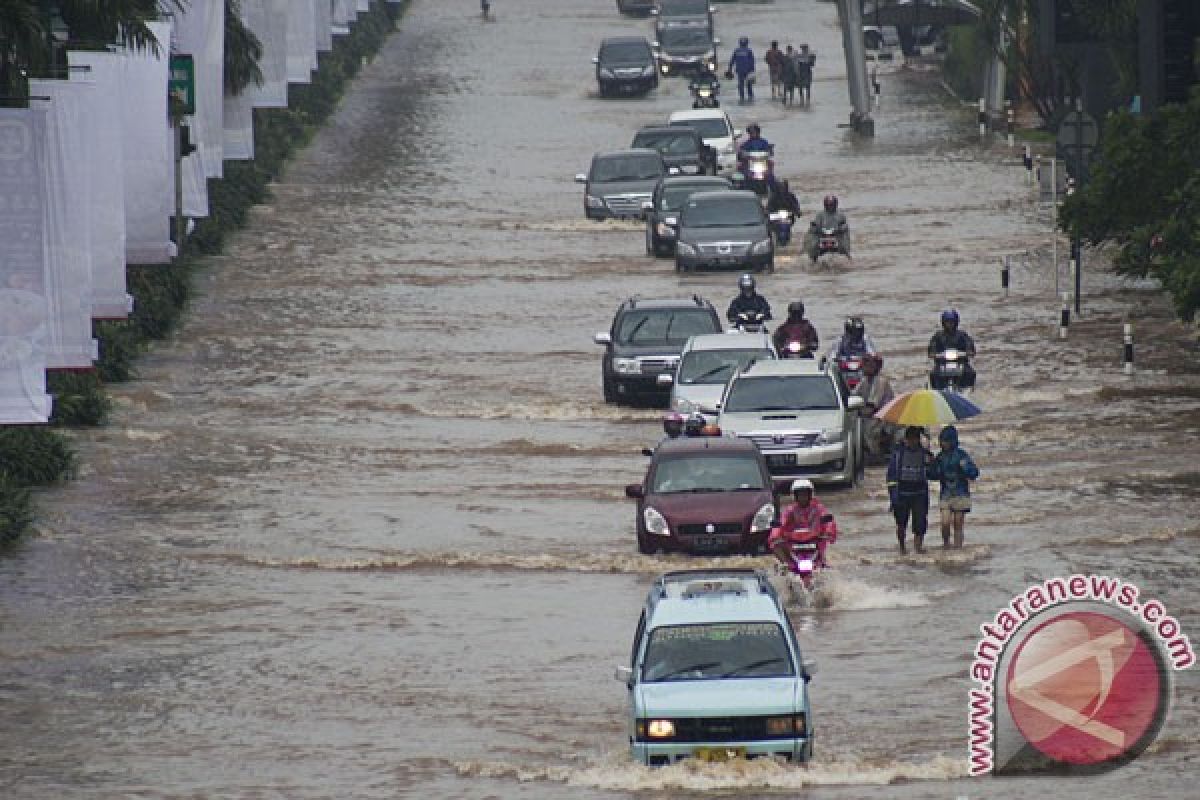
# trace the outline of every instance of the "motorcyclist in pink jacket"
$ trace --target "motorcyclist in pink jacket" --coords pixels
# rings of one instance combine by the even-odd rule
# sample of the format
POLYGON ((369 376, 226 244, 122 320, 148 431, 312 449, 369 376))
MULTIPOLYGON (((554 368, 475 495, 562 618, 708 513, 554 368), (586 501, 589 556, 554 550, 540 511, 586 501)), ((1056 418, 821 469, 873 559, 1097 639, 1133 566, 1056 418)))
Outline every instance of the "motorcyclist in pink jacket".
POLYGON ((808 479, 796 479, 791 487, 795 502, 784 510, 780 524, 772 529, 768 537, 768 547, 785 567, 792 565, 793 560, 789 544, 815 541, 818 549, 818 565, 827 566, 825 555, 826 547, 837 539, 837 525, 832 515, 815 496, 813 485, 808 479))

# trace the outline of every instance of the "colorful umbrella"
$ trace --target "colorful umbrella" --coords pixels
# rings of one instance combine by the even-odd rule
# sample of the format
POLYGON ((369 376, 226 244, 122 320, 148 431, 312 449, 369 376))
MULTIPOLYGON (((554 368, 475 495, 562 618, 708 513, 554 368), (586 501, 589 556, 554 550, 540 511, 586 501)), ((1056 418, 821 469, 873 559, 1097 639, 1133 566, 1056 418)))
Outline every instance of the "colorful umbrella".
POLYGON ((875 413, 875 417, 896 425, 909 426, 929 426, 949 424, 981 414, 981 409, 959 394, 949 390, 917 389, 898 396, 875 413))

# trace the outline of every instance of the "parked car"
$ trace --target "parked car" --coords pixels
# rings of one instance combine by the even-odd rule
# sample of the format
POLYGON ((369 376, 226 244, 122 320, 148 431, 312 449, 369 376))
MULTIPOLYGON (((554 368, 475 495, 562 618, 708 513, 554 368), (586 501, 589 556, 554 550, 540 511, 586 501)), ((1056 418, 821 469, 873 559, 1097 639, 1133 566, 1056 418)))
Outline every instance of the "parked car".
POLYGON ((574 181, 584 184, 584 211, 587 219, 628 218, 643 218, 643 202, 649 200, 659 181, 670 173, 659 152, 649 149, 630 149, 594 155, 588 172, 577 174, 574 181))
POLYGON ((718 65, 716 47, 720 44, 720 40, 714 37, 709 29, 697 26, 668 25, 657 29, 655 40, 652 44, 658 60, 659 70, 663 76, 677 75, 686 73, 693 74, 705 69, 716 73, 718 65))
POLYGON ((746 369, 750 364, 762 360, 776 359, 777 354, 770 336, 763 332, 753 333, 731 333, 698 335, 691 338, 682 351, 679 364, 670 380, 672 391, 670 405, 672 409, 683 414, 698 412, 705 414, 717 414, 726 384, 735 372, 746 369))
POLYGON ((603 40, 593 62, 596 66, 596 76, 601 97, 606 97, 615 94, 644 94, 658 86, 658 70, 655 55, 648 41, 642 37, 611 37, 603 40))
POLYGON ((768 219, 758 198, 752 191, 695 192, 688 198, 680 212, 676 251, 676 271, 689 271, 702 268, 732 268, 741 271, 773 271, 775 246, 768 227, 768 219))
POLYGON ((643 482, 626 486, 626 496, 637 500, 636 525, 638 550, 645 555, 660 551, 679 551, 699 554, 764 552, 768 534, 777 515, 773 481, 762 454, 752 441, 722 436, 684 437, 663 441, 654 451, 643 482))
POLYGON ((715 153, 704 143, 700 134, 690 127, 661 125, 642 128, 636 133, 631 144, 632 148, 646 148, 658 151, 670 171, 672 167, 683 175, 701 175, 716 171, 716 162, 715 153))
POLYGON ((862 397, 844 395, 835 377, 814 359, 760 360, 732 377, 722 397, 718 424, 725 433, 748 439, 762 449, 771 475, 783 478, 807 477, 816 482, 835 482, 850 486, 858 480, 864 462, 860 410, 864 406, 862 397))
POLYGON ((656 7, 656 0, 617 0, 617 7, 619 12, 625 14, 646 16, 651 14, 656 7))
POLYGON ((658 383, 659 375, 673 373, 684 345, 693 335, 722 332, 722 322, 716 310, 708 301, 694 295, 690 298, 645 299, 633 297, 621 304, 614 316, 609 331, 596 333, 594 342, 605 347, 605 354, 602 360, 602 383, 605 402, 652 402, 665 405, 669 397, 670 387, 658 383))
POLYGON ((714 29, 714 15, 718 10, 706 0, 658 0, 656 7, 651 13, 657 17, 656 27, 679 26, 702 27, 710 31, 714 29))
POLYGON ((689 758, 712 760, 764 757, 799 763, 812 760, 814 731, 809 684, 816 670, 815 662, 805 660, 785 608, 764 571, 747 569, 713 569, 669 572, 660 576, 649 591, 634 634, 629 667, 618 666, 615 677, 628 687, 630 749, 636 762, 661 767, 689 758))
POLYGON ((676 175, 660 179, 650 200, 644 203, 643 208, 646 224, 646 249, 648 254, 666 256, 673 255, 675 248, 679 211, 688 197, 698 191, 715 191, 731 189, 729 179, 718 177, 676 175))
POLYGON ((672 126, 687 126, 696 129, 705 143, 716 151, 718 171, 734 172, 737 166, 736 139, 742 135, 742 131, 734 128, 726 112, 719 109, 679 110, 670 114, 668 124, 672 126))

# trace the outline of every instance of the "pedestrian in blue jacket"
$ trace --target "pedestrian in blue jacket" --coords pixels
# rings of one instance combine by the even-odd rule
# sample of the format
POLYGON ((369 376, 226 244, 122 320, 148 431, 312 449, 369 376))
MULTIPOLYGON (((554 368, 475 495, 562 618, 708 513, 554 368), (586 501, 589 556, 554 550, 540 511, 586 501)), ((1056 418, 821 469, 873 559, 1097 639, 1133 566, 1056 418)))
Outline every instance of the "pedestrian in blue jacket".
POLYGON ((739 100, 743 102, 748 99, 753 101, 754 97, 752 76, 755 70, 755 55, 749 46, 747 37, 740 37, 739 45, 732 53, 728 71, 736 73, 738 85, 739 100))
POLYGON ((940 450, 929 470, 929 478, 941 480, 940 496, 941 528, 944 548, 950 547, 952 531, 954 547, 961 548, 964 542, 965 516, 971 511, 970 482, 978 478, 980 471, 967 452, 960 447, 957 430, 952 424, 944 428, 939 435, 940 450))

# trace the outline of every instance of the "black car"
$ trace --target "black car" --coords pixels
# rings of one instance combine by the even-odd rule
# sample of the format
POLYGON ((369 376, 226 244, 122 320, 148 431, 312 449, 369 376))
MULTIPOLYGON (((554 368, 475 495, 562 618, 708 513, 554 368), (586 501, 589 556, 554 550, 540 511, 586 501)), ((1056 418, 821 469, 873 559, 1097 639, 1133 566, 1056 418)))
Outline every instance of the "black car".
POLYGON ((606 97, 615 94, 644 94, 658 86, 658 74, 656 58, 649 42, 643 37, 610 37, 602 41, 597 56, 592 60, 596 65, 596 75, 601 96, 606 97))
POLYGON ((588 173, 577 174, 574 181, 584 184, 584 209, 586 218, 597 220, 613 218, 643 218, 643 203, 649 200, 659 180, 670 172, 657 150, 642 148, 594 154, 588 173))
POLYGON ((714 29, 714 21, 713 16, 716 12, 715 6, 710 5, 709 0, 658 0, 656 7, 651 13, 658 18, 656 23, 657 27, 664 27, 677 25, 702 27, 710 31, 714 29))
POLYGON ((768 221, 758 197, 752 191, 732 191, 696 192, 689 196, 680 212, 676 248, 676 270, 687 271, 704 268, 730 268, 742 271, 774 270, 774 242, 767 225, 768 221))
POLYGON ((721 318, 710 302, 694 295, 685 299, 656 299, 630 298, 618 308, 608 332, 597 333, 593 340, 607 348, 601 364, 604 400, 609 403, 653 402, 663 406, 669 401, 671 385, 657 381, 660 375, 673 375, 683 348, 691 336, 723 331, 721 318))
POLYGON ((718 64, 716 50, 720 40, 713 37, 709 29, 698 26, 672 26, 657 28, 655 41, 653 45, 657 54, 660 72, 664 76, 687 73, 695 74, 705 70, 716 73, 718 64))
POLYGON ((716 153, 712 148, 705 144, 702 137, 694 128, 679 126, 659 125, 640 129, 634 136, 631 147, 637 149, 650 149, 658 152, 669 170, 673 167, 679 174, 690 175, 701 175, 716 172, 716 153))
POLYGON ((646 16, 652 13, 656 7, 656 0, 617 0, 617 7, 619 12, 625 14, 646 16))
POLYGON ((647 223, 646 236, 646 253, 661 256, 668 256, 674 254, 678 222, 678 214, 684 203, 691 194, 698 191, 714 191, 731 188, 730 182, 724 177, 694 176, 668 176, 659 182, 650 201, 643 205, 647 223))

